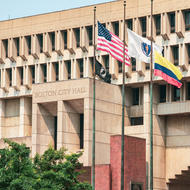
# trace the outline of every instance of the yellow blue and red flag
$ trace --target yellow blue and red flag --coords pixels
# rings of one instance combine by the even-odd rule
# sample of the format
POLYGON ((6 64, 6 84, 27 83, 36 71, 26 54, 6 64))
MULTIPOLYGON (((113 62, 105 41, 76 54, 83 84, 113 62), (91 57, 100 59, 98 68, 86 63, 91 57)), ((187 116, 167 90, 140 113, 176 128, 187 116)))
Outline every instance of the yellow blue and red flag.
POLYGON ((159 76, 163 78, 168 83, 178 87, 179 89, 182 85, 182 84, 180 80, 182 79, 182 74, 180 70, 173 64, 165 58, 161 56, 158 52, 155 52, 154 56, 154 74, 155 76, 159 76))

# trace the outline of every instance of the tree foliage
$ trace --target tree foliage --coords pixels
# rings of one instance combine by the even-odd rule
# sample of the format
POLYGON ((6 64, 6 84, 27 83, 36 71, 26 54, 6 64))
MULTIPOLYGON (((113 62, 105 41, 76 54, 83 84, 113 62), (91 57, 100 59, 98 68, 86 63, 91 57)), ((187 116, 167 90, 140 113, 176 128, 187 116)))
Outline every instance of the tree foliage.
POLYGON ((33 160, 30 157, 30 149, 27 148, 25 144, 19 144, 6 139, 4 140, 9 146, 0 150, 0 190, 91 190, 90 184, 81 182, 77 178, 80 174, 79 170, 81 167, 81 163, 79 162, 79 158, 82 153, 66 154, 66 150, 63 148, 59 150, 55 150, 51 147, 42 155, 36 154, 33 160))

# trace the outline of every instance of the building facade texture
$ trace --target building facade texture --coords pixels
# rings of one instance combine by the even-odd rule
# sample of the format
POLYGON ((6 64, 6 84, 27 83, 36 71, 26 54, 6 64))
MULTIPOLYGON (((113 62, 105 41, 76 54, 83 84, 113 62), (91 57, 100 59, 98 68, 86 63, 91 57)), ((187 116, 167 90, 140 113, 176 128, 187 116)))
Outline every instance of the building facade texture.
MULTIPOLYGON (((91 166, 92 119, 92 109, 93 43, 93 24, 94 20, 93 15, 94 6, 88 6, 79 8, 5 21, 0 21, 0 139, 9 138, 19 142, 25 142, 32 150, 32 156, 36 153, 43 153, 49 145, 59 148, 64 146, 70 151, 85 151, 81 160, 85 166, 91 166)), ((179 67, 183 74, 182 85, 180 89, 167 84, 160 77, 153 77, 153 111, 154 143, 154 190, 179 189, 188 189, 190 169, 190 69, 190 0, 155 0, 153 8, 153 41, 164 48, 163 53, 166 58, 179 67)), ((96 79, 96 164, 110 164, 110 135, 121 134, 121 101, 122 64, 104 52, 96 51, 96 57, 112 75, 112 84, 108 84, 96 79)), ((125 134, 146 139, 147 185, 149 180, 150 120, 150 99, 149 95, 150 65, 131 58, 131 66, 126 66, 126 93, 125 134)), ((123 39, 123 27, 129 28, 140 35, 151 40, 151 33, 150 0, 128 0, 126 7, 126 19, 123 23, 123 1, 115 1, 96 5, 97 20, 104 24, 104 26, 123 39)), ((97 27, 95 35, 97 41, 97 27)), ((2 139, 0 145, 4 146, 2 139)))

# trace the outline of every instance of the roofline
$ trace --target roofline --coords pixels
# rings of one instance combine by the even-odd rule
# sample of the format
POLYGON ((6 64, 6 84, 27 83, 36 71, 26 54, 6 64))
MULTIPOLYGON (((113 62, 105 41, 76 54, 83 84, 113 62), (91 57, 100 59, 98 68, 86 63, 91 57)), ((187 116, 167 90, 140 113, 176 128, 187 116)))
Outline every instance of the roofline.
POLYGON ((0 23, 4 22, 8 22, 10 21, 22 19, 27 18, 38 16, 47 15, 49 14, 62 12, 67 11, 78 9, 88 7, 92 7, 98 5, 106 4, 114 2, 116 2, 119 0, 110 0, 112 1, 101 3, 95 4, 83 6, 79 7, 66 9, 57 11, 55 11, 44 13, 37 14, 26 16, 16 18, 4 20, 1 20, 0 23))

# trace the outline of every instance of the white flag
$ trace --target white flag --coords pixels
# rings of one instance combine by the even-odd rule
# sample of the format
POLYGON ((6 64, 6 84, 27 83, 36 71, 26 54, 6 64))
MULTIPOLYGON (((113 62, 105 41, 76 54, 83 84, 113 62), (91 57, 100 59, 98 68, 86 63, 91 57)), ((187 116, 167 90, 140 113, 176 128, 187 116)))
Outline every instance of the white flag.
MULTIPOLYGON (((151 41, 146 38, 144 38, 134 32, 129 29, 128 30, 128 53, 129 57, 133 57, 140 61, 147 63, 150 63, 151 51, 151 41)), ((162 50, 163 48, 159 46, 154 43, 153 44, 153 55, 155 50, 161 54, 162 54, 162 50)))

